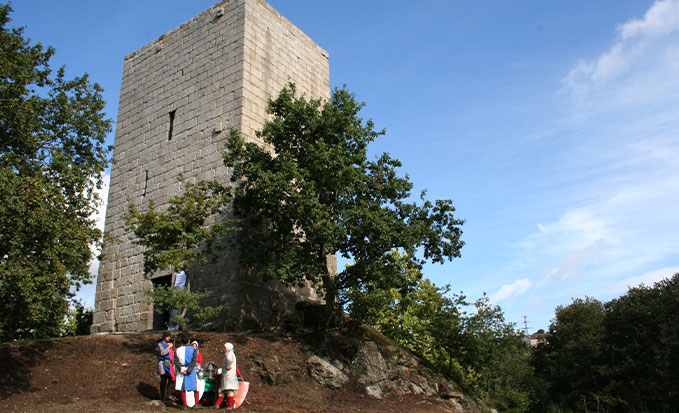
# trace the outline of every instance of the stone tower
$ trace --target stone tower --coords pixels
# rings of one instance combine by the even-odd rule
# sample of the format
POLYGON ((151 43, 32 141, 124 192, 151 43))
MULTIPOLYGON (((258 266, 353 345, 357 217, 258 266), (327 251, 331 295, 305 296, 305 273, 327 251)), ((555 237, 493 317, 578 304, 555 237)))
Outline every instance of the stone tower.
MULTIPOLYGON (((143 291, 157 285, 168 285, 173 281, 171 273, 155 274, 151 280, 144 276, 142 249, 133 243, 133 235, 124 228, 123 216, 131 203, 144 208, 151 199, 161 208, 183 189, 178 179, 180 172, 189 180, 218 179, 225 182, 229 179, 221 157, 229 128, 236 128, 246 140, 256 141, 255 131, 261 128, 266 118, 266 103, 289 82, 296 82, 298 92, 313 98, 329 98, 329 75, 328 54, 263 0, 227 0, 219 3, 154 41, 125 57, 114 150, 115 163, 112 168, 104 232, 115 239, 105 245, 97 279, 93 333, 139 331, 161 327, 143 291)), ((289 289, 273 283, 265 284, 239 270, 237 253, 226 251, 218 263, 188 269, 194 286, 214 291, 214 300, 225 306, 224 323, 226 327, 251 328, 276 323, 289 311, 296 300, 315 297, 311 289, 289 289)))

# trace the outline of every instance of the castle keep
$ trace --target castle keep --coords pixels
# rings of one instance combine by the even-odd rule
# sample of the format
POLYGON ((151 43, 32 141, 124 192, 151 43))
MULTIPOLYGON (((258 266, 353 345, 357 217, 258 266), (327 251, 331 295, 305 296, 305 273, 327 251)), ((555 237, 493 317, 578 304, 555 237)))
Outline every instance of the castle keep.
MULTIPOLYGON (((178 179, 181 172, 189 181, 217 179, 226 183, 229 178, 221 156, 229 128, 236 128, 246 140, 256 141, 255 131, 260 129, 266 119, 266 103, 289 82, 296 82, 298 92, 314 98, 329 98, 329 77, 328 54, 263 0, 227 0, 219 3, 125 58, 115 138, 114 156, 106 214, 105 232, 114 238, 105 245, 97 279, 93 333, 138 331, 162 327, 143 291, 157 285, 171 285, 173 276, 168 273, 154 274, 151 280, 143 274, 143 250, 133 243, 133 234, 125 229, 123 218, 131 202, 143 209, 152 199, 161 210, 171 198, 184 190, 178 179)), ((240 270, 236 252, 226 251, 217 263, 189 269, 192 286, 213 291, 215 301, 225 306, 223 321, 226 327, 250 328, 278 322, 297 300, 315 295, 311 289, 289 289, 273 283, 266 284, 240 270)))

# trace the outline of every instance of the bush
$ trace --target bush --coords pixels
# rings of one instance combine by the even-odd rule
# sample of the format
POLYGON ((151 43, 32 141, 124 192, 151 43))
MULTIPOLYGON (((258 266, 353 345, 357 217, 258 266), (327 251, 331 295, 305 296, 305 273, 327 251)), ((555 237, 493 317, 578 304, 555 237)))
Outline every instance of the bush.
POLYGON ((68 311, 65 322, 62 329, 62 336, 67 337, 89 335, 91 326, 93 321, 93 309, 87 308, 81 303, 74 300, 71 307, 68 311))

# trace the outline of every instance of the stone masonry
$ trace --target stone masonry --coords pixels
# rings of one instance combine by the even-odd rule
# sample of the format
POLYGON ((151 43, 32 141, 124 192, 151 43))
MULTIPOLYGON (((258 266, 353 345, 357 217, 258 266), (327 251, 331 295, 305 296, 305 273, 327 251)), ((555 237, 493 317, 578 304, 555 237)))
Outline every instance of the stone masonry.
MULTIPOLYGON (((328 54, 263 0, 228 0, 217 4, 184 24, 125 57, 115 141, 114 157, 106 215, 105 233, 114 238, 104 248, 97 280, 93 333, 142 331, 153 328, 153 308, 143 291, 153 287, 153 278, 168 278, 168 273, 156 274, 150 280, 143 272, 143 250, 133 243, 133 234, 124 228, 123 217, 131 202, 143 209, 152 199, 160 209, 183 190, 179 177, 180 172, 190 181, 216 179, 228 182, 228 172, 222 162, 221 156, 229 128, 236 128, 246 140, 256 141, 255 131, 261 128, 267 116, 265 109, 268 99, 275 96, 289 82, 296 82, 298 92, 313 98, 329 98, 329 77, 328 54)), ((273 283, 265 283, 239 269, 237 252, 227 250, 217 263, 188 269, 193 288, 213 290, 215 301, 225 306, 221 319, 224 328, 254 328, 278 323, 293 307, 295 301, 316 297, 310 288, 292 289, 273 283)))

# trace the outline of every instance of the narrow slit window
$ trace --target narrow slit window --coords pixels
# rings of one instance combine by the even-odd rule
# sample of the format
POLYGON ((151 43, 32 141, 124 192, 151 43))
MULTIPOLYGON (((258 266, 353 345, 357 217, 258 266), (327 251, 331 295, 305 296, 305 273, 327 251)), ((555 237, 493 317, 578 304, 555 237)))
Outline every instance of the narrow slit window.
POLYGON ((169 112, 169 123, 168 136, 168 140, 171 140, 173 136, 173 129, 176 110, 174 110, 169 112))
POLYGON ((146 170, 145 171, 145 180, 143 196, 144 197, 146 196, 148 185, 148 179, 149 177, 148 172, 150 171, 146 170))

